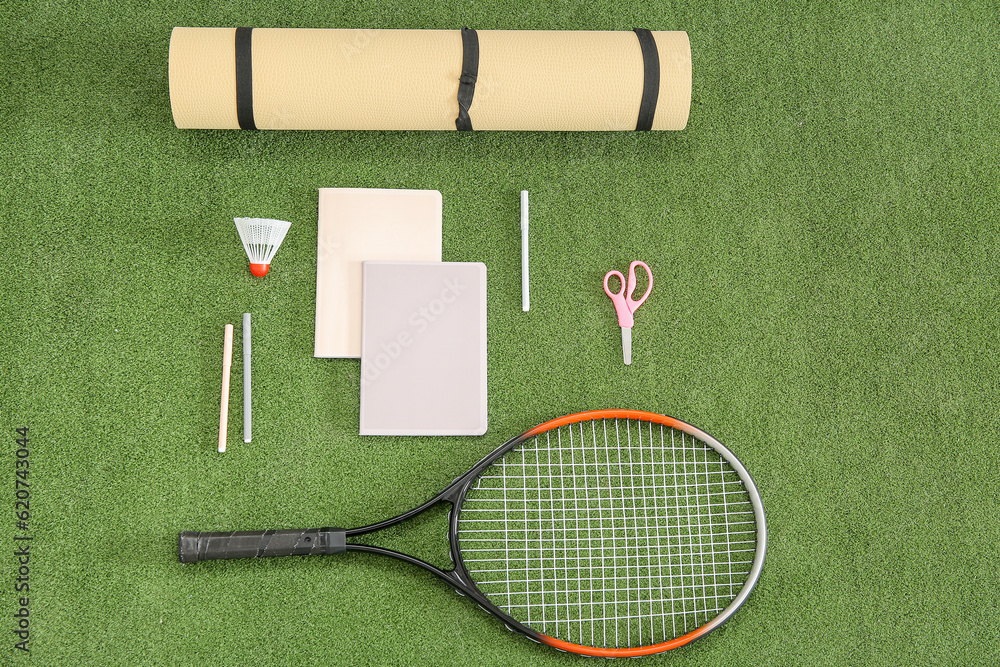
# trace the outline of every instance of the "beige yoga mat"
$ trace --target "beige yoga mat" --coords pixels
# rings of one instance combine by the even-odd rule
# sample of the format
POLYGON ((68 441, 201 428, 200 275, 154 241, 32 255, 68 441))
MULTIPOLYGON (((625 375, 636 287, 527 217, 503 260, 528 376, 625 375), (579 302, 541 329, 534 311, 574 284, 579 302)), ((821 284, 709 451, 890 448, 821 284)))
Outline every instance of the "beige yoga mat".
POLYGON ((691 56, 687 33, 678 31, 642 31, 654 45, 643 44, 639 31, 499 31, 309 29, 176 27, 171 34, 169 58, 169 89, 174 122, 181 129, 410 130, 455 130, 460 111, 460 86, 471 100, 467 107, 468 120, 474 130, 681 130, 687 125, 691 93, 691 56))

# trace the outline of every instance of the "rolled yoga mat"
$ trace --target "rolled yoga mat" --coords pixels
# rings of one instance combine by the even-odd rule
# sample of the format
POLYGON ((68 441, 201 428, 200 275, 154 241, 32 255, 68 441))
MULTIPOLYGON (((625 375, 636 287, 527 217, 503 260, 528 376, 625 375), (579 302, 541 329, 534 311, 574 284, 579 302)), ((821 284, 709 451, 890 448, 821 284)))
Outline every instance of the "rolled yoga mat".
POLYGON ((170 99, 175 124, 182 129, 391 130, 681 130, 687 125, 691 93, 691 56, 687 33, 679 31, 528 31, 211 28, 177 27, 172 31, 169 56, 170 99))

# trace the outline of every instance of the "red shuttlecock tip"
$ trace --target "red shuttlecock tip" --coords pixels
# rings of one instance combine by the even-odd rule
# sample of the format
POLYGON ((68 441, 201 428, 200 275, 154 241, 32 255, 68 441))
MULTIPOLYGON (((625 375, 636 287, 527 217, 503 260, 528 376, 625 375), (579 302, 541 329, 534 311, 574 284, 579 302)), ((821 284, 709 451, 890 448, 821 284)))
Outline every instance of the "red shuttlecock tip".
POLYGON ((250 269, 252 274, 257 277, 264 277, 268 273, 270 264, 264 264, 250 263, 250 269))

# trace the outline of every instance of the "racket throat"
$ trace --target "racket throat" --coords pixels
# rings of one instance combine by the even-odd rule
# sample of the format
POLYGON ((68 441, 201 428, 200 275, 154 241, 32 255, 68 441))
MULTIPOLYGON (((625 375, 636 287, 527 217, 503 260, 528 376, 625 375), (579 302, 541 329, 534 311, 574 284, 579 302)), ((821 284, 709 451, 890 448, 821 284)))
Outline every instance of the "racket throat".
POLYGON ((446 582, 462 595, 475 595, 475 587, 460 574, 456 568, 448 569, 443 569, 424 560, 399 551, 366 544, 349 543, 345 546, 347 551, 374 554, 391 557, 414 565, 433 574, 446 582))

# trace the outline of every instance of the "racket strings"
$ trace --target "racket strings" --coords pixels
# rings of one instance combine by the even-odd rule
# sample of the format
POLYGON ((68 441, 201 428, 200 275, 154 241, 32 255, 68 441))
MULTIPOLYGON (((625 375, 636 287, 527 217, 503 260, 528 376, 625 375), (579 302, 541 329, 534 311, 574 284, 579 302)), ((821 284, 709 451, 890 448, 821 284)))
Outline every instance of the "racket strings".
POLYGON ((485 471, 466 495, 461 508, 459 531, 462 559, 479 588, 502 611, 538 632, 570 642, 608 648, 626 648, 660 643, 690 632, 718 615, 739 593, 752 567, 757 539, 752 503, 740 477, 713 448, 681 431, 647 421, 615 419, 580 422, 538 435, 515 448, 485 471))

